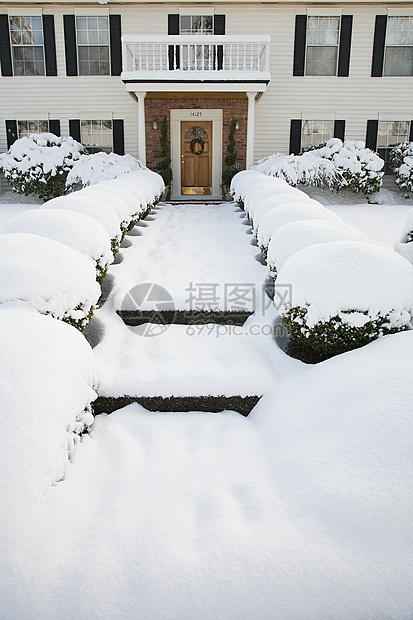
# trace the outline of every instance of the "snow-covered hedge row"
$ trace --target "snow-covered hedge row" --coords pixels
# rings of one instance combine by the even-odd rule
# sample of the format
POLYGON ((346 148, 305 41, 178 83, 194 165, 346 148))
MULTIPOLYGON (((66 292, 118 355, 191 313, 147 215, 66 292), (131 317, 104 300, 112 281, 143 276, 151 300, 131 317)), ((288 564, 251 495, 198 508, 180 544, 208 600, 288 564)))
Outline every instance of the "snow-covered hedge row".
POLYGON ((2 473, 2 483, 0 487, 0 510, 3 540, 15 530, 16 523, 39 506, 45 494, 65 476, 67 465, 82 434, 93 421, 90 404, 97 397, 94 389, 97 382, 95 374, 93 353, 85 338, 75 329, 49 316, 43 316, 22 301, 0 305, 0 354, 1 360, 0 387, 0 469, 2 473))
POLYGON ((382 182, 384 161, 373 151, 365 147, 364 142, 351 140, 342 141, 336 137, 326 142, 312 147, 301 155, 285 155, 277 153, 261 160, 252 169, 283 179, 293 186, 300 184, 327 187, 337 190, 347 189, 357 193, 361 193, 367 197, 378 191, 382 182))
POLYGON ((155 204, 163 190, 163 182, 160 176, 147 170, 139 170, 121 178, 97 184, 72 193, 49 200, 36 210, 25 212, 10 220, 4 234, 0 236, 0 304, 20 299, 35 307, 38 311, 68 322, 82 330, 91 317, 100 295, 99 281, 101 282, 126 231, 155 204))
POLYGON ((394 249, 408 260, 413 264, 413 208, 408 213, 408 214, 399 238, 394 245, 394 249))
POLYGON ((70 137, 59 137, 49 133, 32 134, 28 137, 24 137, 16 140, 7 152, 0 155, 0 169, 4 174, 8 182, 16 192, 27 195, 36 194, 45 200, 61 195, 65 190, 65 183, 69 171, 86 151, 82 145, 70 137))
POLYGON ((291 285, 291 298, 282 300, 279 310, 283 322, 295 342, 304 350, 311 352, 315 360, 321 360, 364 345, 383 335, 410 329, 413 315, 413 267, 408 261, 392 250, 361 241, 336 241, 328 243, 319 243, 302 249, 288 258, 279 271, 277 282, 291 285))
POLYGON ((413 142, 405 142, 396 146, 390 153, 390 160, 392 165, 395 183, 403 193, 407 196, 411 193, 413 193, 413 142))

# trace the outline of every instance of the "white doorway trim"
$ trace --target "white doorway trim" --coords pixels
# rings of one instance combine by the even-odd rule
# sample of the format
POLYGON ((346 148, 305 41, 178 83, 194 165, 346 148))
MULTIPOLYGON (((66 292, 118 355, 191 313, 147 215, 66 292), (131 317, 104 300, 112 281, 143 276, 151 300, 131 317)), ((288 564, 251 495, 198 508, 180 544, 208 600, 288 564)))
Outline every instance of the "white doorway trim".
POLYGON ((223 109, 172 109, 170 112, 171 142, 171 155, 173 176, 171 198, 175 199, 182 198, 181 191, 181 121, 189 121, 193 120, 196 123, 204 121, 212 121, 212 196, 207 198, 220 199, 222 195, 220 186, 222 181, 222 144, 223 122, 223 109))

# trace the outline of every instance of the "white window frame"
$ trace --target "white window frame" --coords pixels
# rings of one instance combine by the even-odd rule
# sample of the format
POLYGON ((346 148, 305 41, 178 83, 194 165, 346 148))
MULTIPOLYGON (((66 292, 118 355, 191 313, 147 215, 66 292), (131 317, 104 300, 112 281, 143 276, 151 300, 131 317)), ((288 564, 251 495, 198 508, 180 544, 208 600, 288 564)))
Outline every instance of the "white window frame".
MULTIPOLYGON (((405 15, 395 16, 397 15, 389 15, 387 18, 386 32, 385 47, 384 57, 383 74, 385 76, 395 76, 393 77, 402 76, 413 76, 413 16, 405 15), (388 66, 386 70, 386 64, 388 60, 388 51, 391 49, 398 49, 402 50, 410 47, 412 56, 410 71, 409 73, 398 73, 390 72, 388 66), (411 43, 397 43, 389 42, 393 33, 389 32, 389 28, 390 20, 397 20, 397 23, 401 23, 401 20, 407 20, 410 25, 410 28, 405 30, 410 30, 410 35, 411 43)), ((399 32, 404 30, 400 29, 399 32)))
POLYGON ((17 122, 18 136, 19 140, 21 137, 28 136, 32 134, 45 133, 49 133, 49 124, 48 120, 45 119, 41 120, 18 120, 17 122), (46 129, 44 130, 40 129, 40 123, 46 123, 46 129), (21 126, 25 122, 27 125, 27 131, 22 129, 21 130, 21 126), (30 124, 36 124, 38 128, 34 129, 30 129, 30 124))
MULTIPOLYGON (((42 16, 38 14, 31 15, 9 15, 10 43, 12 56, 13 72, 13 76, 45 76, 46 74, 45 56, 43 22, 42 16), (32 22, 33 18, 40 21, 41 25, 40 29, 37 29, 33 32, 41 33, 41 42, 33 43, 27 41, 23 42, 23 36, 21 43, 13 42, 13 32, 25 33, 21 28, 17 29, 13 28, 13 24, 14 20, 19 19, 21 24, 22 19, 27 20, 29 28, 25 31, 29 31, 32 26, 32 22), (16 60, 15 54, 18 49, 27 49, 41 48, 42 52, 42 72, 26 72, 25 67, 30 65, 31 61, 23 59, 24 60, 16 60), (21 63, 22 61, 24 69, 22 73, 16 71, 16 63, 21 63)), ((41 61, 35 60, 36 65, 41 61)))
MULTIPOLYGON (((79 76, 95 76, 110 75, 111 71, 110 64, 110 27, 109 16, 100 14, 90 15, 76 14, 75 18, 76 36, 76 49, 79 72, 79 76), (82 69, 85 61, 80 58, 80 48, 84 49, 103 48, 107 48, 108 54, 108 59, 104 61, 108 64, 107 72, 91 72, 90 67, 93 62, 98 62, 100 66, 101 60, 89 60, 89 72, 83 72, 82 69), (91 43, 89 40, 89 33, 94 32, 101 32, 100 28, 93 29, 89 28, 89 19, 105 19, 107 23, 107 43, 99 43, 101 42, 91 43), (78 25, 81 20, 86 20, 87 29, 79 28, 78 25), (85 32, 87 41, 83 42, 79 41, 81 32, 85 32)), ((106 28, 101 30, 106 32, 106 28)))
POLYGON ((302 119, 301 144, 301 149, 308 148, 316 144, 324 142, 334 137, 334 120, 320 120, 302 119), (321 132, 314 132, 314 127, 315 123, 321 125, 321 132), (311 135, 311 144, 305 144, 304 136, 308 136, 311 135), (305 128, 306 130, 306 125, 310 127, 312 123, 311 132, 304 133, 305 128), (314 135, 320 135, 321 139, 314 140, 314 135), (327 123, 329 124, 327 127, 327 123))
POLYGON ((113 151, 113 126, 112 119, 82 119, 80 122, 81 143, 85 146, 89 153, 92 154, 99 152, 105 152, 109 153, 113 151), (110 144, 104 144, 103 136, 108 136, 109 132, 103 130, 103 123, 110 123, 111 128, 110 131, 110 144), (86 134, 91 136, 91 144, 87 144, 85 138, 86 134), (96 128, 95 123, 100 123, 100 129, 96 128), (86 124, 89 124, 89 131, 85 131, 86 124))
POLYGON ((330 15, 308 15, 307 18, 306 44, 305 55, 305 76, 337 76, 339 53, 340 36, 341 28, 341 20, 339 16, 335 14, 330 15), (318 73, 310 72, 308 67, 309 57, 309 50, 310 48, 315 50, 318 49, 322 50, 324 48, 336 48, 336 58, 334 70, 333 72, 323 73, 318 73), (337 41, 333 43, 318 42, 310 41, 310 37, 311 33, 309 28, 310 20, 317 20, 318 25, 326 20, 331 21, 333 20, 338 22, 337 35, 337 41))
POLYGON ((384 170, 386 174, 392 173, 389 157, 391 150, 398 144, 405 142, 409 142, 410 128, 411 121, 397 121, 379 120, 378 124, 377 141, 377 151, 379 155, 385 162, 385 166, 384 170), (402 135, 400 128, 401 123, 406 123, 406 130, 402 135), (397 133, 391 132, 388 130, 397 123, 397 133), (386 136, 387 140, 381 140, 386 144, 380 144, 380 136, 386 136), (387 124, 387 132, 380 131, 384 129, 384 124, 387 124), (394 135, 396 139, 392 139, 394 135))

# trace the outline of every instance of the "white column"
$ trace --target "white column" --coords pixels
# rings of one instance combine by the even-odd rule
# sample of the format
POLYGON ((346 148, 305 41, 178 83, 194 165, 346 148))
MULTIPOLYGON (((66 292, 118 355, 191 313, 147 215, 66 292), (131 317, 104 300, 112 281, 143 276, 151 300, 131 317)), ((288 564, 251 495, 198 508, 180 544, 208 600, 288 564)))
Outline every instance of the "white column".
POLYGON ((145 133, 146 135, 145 126, 145 102, 146 92, 135 92, 136 96, 138 100, 138 159, 146 166, 146 140, 145 133))
POLYGON ((247 134, 246 157, 246 169, 248 169, 253 165, 254 161, 254 147, 255 139, 254 135, 255 123, 255 102, 256 92, 247 92, 248 101, 247 124, 247 134))

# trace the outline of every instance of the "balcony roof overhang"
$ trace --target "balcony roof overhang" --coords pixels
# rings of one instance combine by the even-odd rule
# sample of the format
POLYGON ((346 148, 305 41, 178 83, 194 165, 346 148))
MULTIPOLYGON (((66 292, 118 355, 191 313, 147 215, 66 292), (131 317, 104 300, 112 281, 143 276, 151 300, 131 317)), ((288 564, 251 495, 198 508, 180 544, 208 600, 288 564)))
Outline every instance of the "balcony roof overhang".
POLYGON ((223 70, 211 71, 195 71, 174 70, 170 71, 139 71, 123 72, 120 77, 125 84, 128 91, 134 91, 141 90, 166 92, 170 91, 179 92, 185 92, 190 90, 207 91, 213 90, 217 92, 243 92, 248 91, 265 92, 271 77, 269 73, 256 71, 227 71, 223 70))

